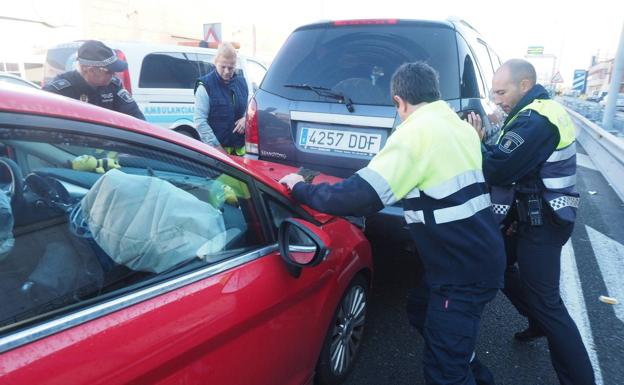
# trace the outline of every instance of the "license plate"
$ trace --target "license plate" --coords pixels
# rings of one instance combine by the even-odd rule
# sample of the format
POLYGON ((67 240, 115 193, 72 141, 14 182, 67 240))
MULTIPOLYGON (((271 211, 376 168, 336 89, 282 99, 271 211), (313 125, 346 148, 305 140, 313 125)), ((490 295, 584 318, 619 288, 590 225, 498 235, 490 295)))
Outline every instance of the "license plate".
POLYGON ((382 142, 382 135, 375 133, 368 133, 353 131, 342 131, 309 127, 302 127, 300 132, 299 145, 303 148, 345 153, 358 154, 375 155, 380 151, 382 142))

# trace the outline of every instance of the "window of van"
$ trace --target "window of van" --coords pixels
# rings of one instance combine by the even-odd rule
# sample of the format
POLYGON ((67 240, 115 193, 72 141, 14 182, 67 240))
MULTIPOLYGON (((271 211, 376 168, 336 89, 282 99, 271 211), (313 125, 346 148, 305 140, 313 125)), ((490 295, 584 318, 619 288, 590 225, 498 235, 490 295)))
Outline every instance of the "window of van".
POLYGON ((201 76, 202 76, 211 72, 215 69, 214 61, 215 57, 215 55, 203 54, 197 54, 199 66, 200 66, 200 70, 201 76))
POLYGON ((247 76, 251 83, 258 87, 262 81, 267 71, 267 69, 261 64, 257 62, 252 60, 247 60, 247 76))
POLYGON ((301 28, 291 35, 272 64, 272 70, 268 72, 263 84, 263 89, 286 98, 296 100, 319 101, 319 96, 309 91, 284 86, 288 84, 305 84, 327 88, 342 92, 355 103, 379 105, 392 105, 390 94, 390 79, 395 70, 404 62, 425 61, 439 72, 441 93, 444 99, 454 99, 459 97, 458 79, 459 75, 457 52, 454 31, 450 28, 407 23, 394 25, 361 25, 339 26, 324 24, 301 28))
POLYGON ((153 53, 146 56, 143 60, 139 80, 139 88, 146 88, 193 89, 196 80, 200 75, 200 64, 195 54, 191 53, 153 53))

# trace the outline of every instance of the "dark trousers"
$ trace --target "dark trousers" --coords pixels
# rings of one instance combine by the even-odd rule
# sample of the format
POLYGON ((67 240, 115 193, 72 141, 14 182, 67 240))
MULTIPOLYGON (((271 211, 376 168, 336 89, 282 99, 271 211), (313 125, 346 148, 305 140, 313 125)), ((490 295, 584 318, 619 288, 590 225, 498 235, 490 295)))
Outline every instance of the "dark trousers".
POLYGON ((506 237, 508 257, 510 264, 517 260, 517 265, 510 265, 506 271, 504 292, 520 313, 529 318, 530 326, 539 328, 547 337, 552 363, 561 384, 566 385, 571 384, 586 385, 595 384, 593 369, 579 332, 560 297, 559 285, 560 279, 560 258, 562 247, 571 235, 573 224, 559 221, 546 212, 543 226, 532 227, 525 223, 520 223, 517 231, 512 237, 506 237))
POLYGON ((486 304, 495 297, 497 289, 482 288, 474 286, 435 286, 427 287, 424 283, 419 287, 412 290, 408 297, 407 309, 410 322, 419 331, 425 342, 423 358, 423 367, 426 384, 431 385, 494 385, 494 380, 492 374, 478 359, 474 354, 481 316, 486 304))

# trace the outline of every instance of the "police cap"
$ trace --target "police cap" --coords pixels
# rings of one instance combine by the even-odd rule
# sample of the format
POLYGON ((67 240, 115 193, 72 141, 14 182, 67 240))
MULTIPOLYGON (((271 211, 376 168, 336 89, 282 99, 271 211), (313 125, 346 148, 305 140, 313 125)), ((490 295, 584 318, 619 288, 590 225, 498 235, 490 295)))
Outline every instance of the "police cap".
POLYGON ((79 48, 77 56, 78 61, 81 65, 97 67, 103 67, 114 72, 120 72, 126 70, 128 66, 126 62, 119 59, 114 51, 99 41, 93 40, 87 40, 79 48))

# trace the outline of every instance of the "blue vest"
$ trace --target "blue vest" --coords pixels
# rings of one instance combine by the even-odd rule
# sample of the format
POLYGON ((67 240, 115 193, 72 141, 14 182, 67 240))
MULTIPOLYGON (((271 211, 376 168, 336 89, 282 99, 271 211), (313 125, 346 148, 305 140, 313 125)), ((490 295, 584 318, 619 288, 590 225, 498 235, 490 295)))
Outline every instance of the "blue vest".
POLYGON ((209 113, 208 122, 219 142, 224 147, 243 147, 245 140, 244 134, 237 134, 232 132, 236 121, 245 115, 248 95, 248 91, 245 79, 241 76, 235 75, 229 83, 226 85, 216 71, 213 71, 208 74, 198 79, 196 83, 195 90, 201 83, 206 90, 209 97, 210 108, 209 113))
MULTIPOLYGON (((576 175, 576 151, 575 128, 566 111, 557 102, 546 99, 536 99, 518 112, 530 109, 543 116, 559 130, 560 140, 556 148, 539 170, 539 176, 543 186, 541 193, 543 199, 551 208, 557 217, 565 221, 574 222, 576 217, 576 213, 579 203, 579 194, 575 191, 576 175)), ((493 210, 499 222, 503 221, 507 215, 513 203, 516 186, 492 186, 491 193, 493 210)), ((499 138, 499 143, 506 132, 504 128, 499 138)), ((509 120, 509 124, 515 120, 516 116, 509 120)))

